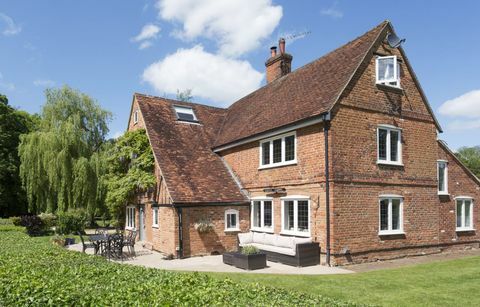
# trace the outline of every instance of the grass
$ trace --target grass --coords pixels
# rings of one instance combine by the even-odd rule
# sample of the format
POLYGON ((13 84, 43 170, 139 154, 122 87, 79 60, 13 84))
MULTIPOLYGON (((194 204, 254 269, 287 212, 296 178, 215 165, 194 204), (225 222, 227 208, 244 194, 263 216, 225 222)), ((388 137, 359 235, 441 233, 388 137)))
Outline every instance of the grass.
POLYGON ((480 257, 469 257, 461 259, 417 265, 398 269, 390 269, 345 275, 323 275, 319 276, 295 275, 238 274, 228 274, 210 273, 217 278, 229 278, 235 281, 244 282, 255 282, 280 288, 314 294, 318 294, 345 301, 352 301, 360 303, 392 306, 480 306, 480 257))
POLYGON ((51 243, 49 237, 29 237, 22 228, 11 225, 0 225, 0 306, 77 306, 227 306, 357 306, 352 303, 345 303, 318 295, 305 294, 300 292, 274 288, 257 284, 245 284, 226 279, 219 280, 205 274, 171 272, 111 262, 101 257, 66 250, 51 243))

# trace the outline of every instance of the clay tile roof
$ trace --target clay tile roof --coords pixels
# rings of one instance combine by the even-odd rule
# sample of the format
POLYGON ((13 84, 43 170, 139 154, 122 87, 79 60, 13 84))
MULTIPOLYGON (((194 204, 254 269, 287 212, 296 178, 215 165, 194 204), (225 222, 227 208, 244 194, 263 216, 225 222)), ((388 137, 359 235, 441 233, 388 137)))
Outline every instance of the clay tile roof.
POLYGON ((219 132, 215 143, 215 147, 227 144, 264 132, 303 120, 317 116, 329 111, 333 106, 353 75, 380 34, 389 23, 385 21, 368 32, 343 46, 312 62, 272 82, 239 100, 229 107, 222 126, 219 132))
POLYGON ((183 102, 139 94, 135 94, 134 98, 138 103, 156 160, 159 165, 171 197, 174 203, 243 202, 247 200, 227 168, 219 156, 212 152, 211 148, 214 140, 215 133, 223 120, 226 110, 197 104, 183 102), (180 123, 177 119, 172 105, 192 106, 200 124, 180 123))

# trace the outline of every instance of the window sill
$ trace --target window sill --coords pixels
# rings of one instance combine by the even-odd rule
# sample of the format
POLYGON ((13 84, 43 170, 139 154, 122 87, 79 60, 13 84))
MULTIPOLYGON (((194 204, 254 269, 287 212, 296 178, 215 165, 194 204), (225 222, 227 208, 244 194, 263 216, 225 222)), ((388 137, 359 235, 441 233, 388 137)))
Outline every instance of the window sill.
POLYGON ((379 160, 377 160, 377 165, 383 165, 392 166, 396 166, 403 167, 404 165, 403 163, 395 162, 391 162, 379 160))
POLYGON ((130 227, 126 226, 125 229, 128 230, 136 230, 136 228, 134 227, 130 227))
POLYGON ((251 228, 251 231, 258 232, 270 233, 274 233, 274 230, 273 229, 257 228, 251 228))
POLYGON ((403 231, 381 231, 377 234, 380 236, 388 236, 399 235, 403 235, 406 233, 403 231))
POLYGON ((159 227, 159 225, 152 225, 152 228, 154 228, 158 229, 159 227))
POLYGON ((457 227, 456 232, 473 232, 477 230, 474 228, 458 228, 457 227))
POLYGON ((258 167, 259 170, 264 169, 266 169, 280 167, 284 166, 293 165, 297 164, 297 160, 294 160, 290 161, 278 163, 265 165, 258 166, 260 167, 258 167))
POLYGON ((287 235, 299 237, 305 237, 309 238, 311 237, 310 232, 298 232, 286 231, 284 230, 279 233, 282 235, 287 235))
POLYGON ((402 88, 398 86, 391 85, 380 83, 376 83, 376 85, 380 90, 384 90, 391 91, 398 93, 403 94, 403 88, 402 88))
POLYGON ((238 229, 225 229, 224 232, 226 233, 230 233, 239 232, 242 230, 238 229))
POLYGON ((451 195, 447 192, 438 192, 438 196, 448 196, 451 195))

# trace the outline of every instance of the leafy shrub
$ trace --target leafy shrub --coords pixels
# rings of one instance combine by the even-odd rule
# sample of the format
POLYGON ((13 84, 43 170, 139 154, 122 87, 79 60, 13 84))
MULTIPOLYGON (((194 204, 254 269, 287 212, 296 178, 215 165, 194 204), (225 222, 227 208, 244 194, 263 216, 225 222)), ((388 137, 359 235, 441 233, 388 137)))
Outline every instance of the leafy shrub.
POLYGON ((21 220, 20 225, 26 228, 27 233, 31 236, 36 236, 41 235, 43 234, 45 230, 45 226, 43 222, 38 216, 34 215, 26 215, 21 217, 21 220))
POLYGON ((259 249, 256 247, 252 245, 247 245, 243 247, 242 248, 241 253, 246 255, 250 255, 259 253, 259 249))
POLYGON ((39 217, 43 222, 46 228, 50 229, 51 228, 54 226, 56 226, 56 222, 57 218, 54 214, 50 213, 41 213, 39 216, 39 217))
POLYGON ((354 306, 317 295, 304 294, 290 290, 269 287, 256 284, 234 282, 228 279, 223 280, 214 278, 204 274, 172 272, 138 266, 125 265, 109 261, 101 257, 66 250, 55 246, 44 237, 32 238, 20 232, 0 232, 0 241, 2 245, 0 249, 0 306, 208 306, 354 306))
POLYGON ((80 231, 83 232, 88 219, 88 217, 84 210, 69 210, 69 211, 58 214, 56 230, 57 234, 63 234, 61 235, 71 234, 75 234, 80 231))
POLYGON ((17 217, 19 216, 15 217, 10 217, 10 221, 11 221, 13 225, 17 226, 21 226, 21 217, 17 217))

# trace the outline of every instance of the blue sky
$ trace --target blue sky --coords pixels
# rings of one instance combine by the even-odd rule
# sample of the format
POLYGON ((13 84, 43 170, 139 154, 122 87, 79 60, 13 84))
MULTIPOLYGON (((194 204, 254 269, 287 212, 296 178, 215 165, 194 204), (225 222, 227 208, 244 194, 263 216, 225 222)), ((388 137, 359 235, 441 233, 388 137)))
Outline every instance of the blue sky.
POLYGON ((480 27, 480 1, 406 1, 396 2, 374 1, 277 1, 261 0, 248 2, 241 0, 220 1, 212 0, 200 1, 188 0, 96 1, 92 0, 76 1, 0 0, 0 92, 8 96, 12 105, 30 112, 39 112, 44 101, 44 88, 67 84, 95 98, 104 108, 113 112, 114 118, 110 126, 111 137, 125 130, 133 92, 175 97, 176 89, 192 88, 195 101, 227 107, 231 102, 264 84, 264 63, 269 53, 269 48, 280 36, 309 33, 300 38, 287 40, 287 51, 293 55, 293 69, 302 66, 365 32, 385 19, 391 20, 399 36, 407 38, 404 48, 427 96, 444 130, 441 137, 454 149, 464 146, 480 145, 480 70, 480 36, 476 32, 480 27))

